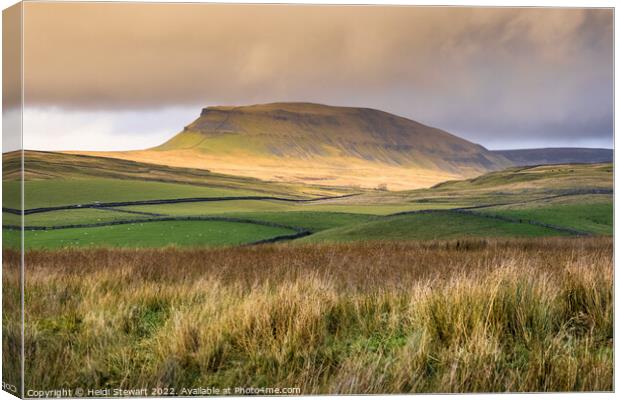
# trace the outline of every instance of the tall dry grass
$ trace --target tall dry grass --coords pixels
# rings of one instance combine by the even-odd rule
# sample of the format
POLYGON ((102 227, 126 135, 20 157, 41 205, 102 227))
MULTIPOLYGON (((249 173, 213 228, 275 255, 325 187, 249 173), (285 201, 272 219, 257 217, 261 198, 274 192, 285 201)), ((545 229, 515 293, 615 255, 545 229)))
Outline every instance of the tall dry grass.
MULTIPOLYGON (((613 356, 613 289, 612 240, 608 238, 404 243, 369 243, 297 246, 278 245, 208 250, 105 250, 31 251, 26 256, 26 389, 60 388, 151 387, 242 386, 300 387, 302 393, 370 393, 612 390, 613 356)), ((16 255, 5 251, 5 259, 16 255)))
MULTIPOLYGON (((22 368, 21 351, 22 337, 21 332, 22 322, 21 299, 21 259, 17 253, 13 253, 8 256, 3 258, 2 273, 3 284, 2 291, 2 379, 4 386, 4 390, 8 391, 16 395, 21 393, 21 366, 22 368)), ((9 235, 5 231, 4 235, 9 235)))

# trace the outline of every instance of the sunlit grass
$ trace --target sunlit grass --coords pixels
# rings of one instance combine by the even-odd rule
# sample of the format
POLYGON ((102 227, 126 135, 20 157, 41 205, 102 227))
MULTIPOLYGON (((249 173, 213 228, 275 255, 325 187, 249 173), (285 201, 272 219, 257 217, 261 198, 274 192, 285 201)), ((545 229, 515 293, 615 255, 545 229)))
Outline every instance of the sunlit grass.
MULTIPOLYGON (((140 387, 251 386, 300 387, 303 393, 358 393, 612 390, 613 374, 613 294, 612 239, 608 238, 555 239, 527 240, 483 240, 405 243, 394 242, 299 246, 284 245, 204 250, 161 249, 157 250, 100 249, 29 252, 26 257, 26 388, 91 387, 140 387)), ((15 335, 16 325, 5 325, 5 335, 15 335)), ((5 250, 4 257, 8 262, 18 254, 5 250)))

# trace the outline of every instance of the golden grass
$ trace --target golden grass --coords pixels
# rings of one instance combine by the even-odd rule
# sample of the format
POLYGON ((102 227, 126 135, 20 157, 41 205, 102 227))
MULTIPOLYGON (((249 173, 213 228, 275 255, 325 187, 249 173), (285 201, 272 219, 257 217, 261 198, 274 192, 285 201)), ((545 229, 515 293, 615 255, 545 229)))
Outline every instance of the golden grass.
MULTIPOLYGON (((31 251, 27 255, 26 292, 26 389, 69 387, 102 388, 227 386, 301 387, 301 393, 329 393, 459 392, 613 390, 613 291, 612 238, 578 239, 492 240, 441 242, 386 242, 300 246, 276 245, 226 249, 94 250, 31 251)), ((5 250, 4 258, 10 263, 18 254, 5 250)), ((10 324, 3 334, 15 335, 10 324)))
POLYGON ((340 155, 316 157, 310 160, 306 159, 266 157, 239 150, 231 154, 207 153, 191 149, 162 151, 158 150, 148 150, 117 152, 75 151, 66 153, 106 157, 177 167, 205 169, 213 172, 243 177, 250 177, 268 181, 293 183, 311 185, 321 185, 341 187, 356 187, 373 189, 385 184, 389 190, 406 190, 430 187, 443 181, 476 176, 481 172, 475 170, 463 175, 425 168, 409 166, 405 167, 340 155), (284 163, 287 168, 281 168, 284 163))

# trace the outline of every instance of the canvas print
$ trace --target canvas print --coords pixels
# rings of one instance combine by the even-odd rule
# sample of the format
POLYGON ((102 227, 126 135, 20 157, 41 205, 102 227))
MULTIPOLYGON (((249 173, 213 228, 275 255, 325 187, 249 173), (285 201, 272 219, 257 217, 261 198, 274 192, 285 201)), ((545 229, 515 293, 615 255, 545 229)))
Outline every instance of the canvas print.
POLYGON ((529 392, 613 391, 613 8, 520 8, 96 2, 28 2, 18 4, 3 11, 3 307, 2 342, 3 390, 20 397, 96 397, 529 392))

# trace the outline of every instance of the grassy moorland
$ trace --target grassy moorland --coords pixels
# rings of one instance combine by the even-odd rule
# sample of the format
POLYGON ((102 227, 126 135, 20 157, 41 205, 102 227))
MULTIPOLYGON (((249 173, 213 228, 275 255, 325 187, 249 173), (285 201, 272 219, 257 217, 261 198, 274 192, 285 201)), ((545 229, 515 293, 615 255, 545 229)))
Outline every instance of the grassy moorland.
MULTIPOLYGON (((299 387, 302 393, 490 392, 501 391, 612 391, 613 373, 613 288, 612 239, 604 237, 583 238, 470 240, 418 242, 373 242, 344 244, 280 245, 185 250, 177 248, 131 250, 113 249, 30 250, 27 254, 25 320, 26 388, 49 389, 61 387, 168 387, 180 394, 181 388, 242 386, 299 387)), ((19 334, 18 324, 3 324, 5 339, 15 341, 19 334)), ((4 258, 8 264, 19 254, 5 249, 4 258)), ((2 278, 13 279, 9 269, 2 278)))

